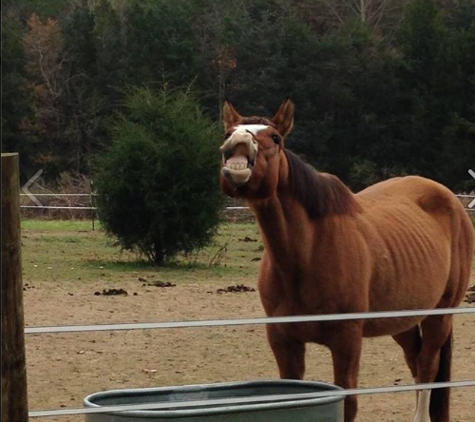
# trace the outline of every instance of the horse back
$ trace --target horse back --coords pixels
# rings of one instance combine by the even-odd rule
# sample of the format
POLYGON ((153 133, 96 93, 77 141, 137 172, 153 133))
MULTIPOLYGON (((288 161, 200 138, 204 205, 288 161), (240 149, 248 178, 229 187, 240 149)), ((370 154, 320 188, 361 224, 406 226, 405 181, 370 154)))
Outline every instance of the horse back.
POLYGON ((378 210, 391 209, 396 213, 401 209, 405 208, 407 213, 426 217, 432 217, 426 220, 427 230, 431 225, 441 227, 449 236, 458 237, 461 231, 468 233, 465 239, 468 249, 473 249, 473 226, 459 199, 446 187, 432 180, 416 176, 408 176, 389 179, 371 186, 358 193, 357 197, 363 200, 367 210, 374 210, 377 214, 378 210))

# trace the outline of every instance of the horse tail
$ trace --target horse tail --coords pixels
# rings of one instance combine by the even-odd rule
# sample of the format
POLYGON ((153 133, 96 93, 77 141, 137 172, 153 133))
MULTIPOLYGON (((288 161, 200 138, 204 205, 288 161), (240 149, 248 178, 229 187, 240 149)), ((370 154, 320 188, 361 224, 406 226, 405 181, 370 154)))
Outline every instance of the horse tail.
MULTIPOLYGON (((449 406, 450 388, 439 388, 431 390, 430 401, 430 406, 429 410, 431 422, 449 422, 449 406)), ((438 371, 434 382, 446 382, 450 381, 451 375, 452 345, 453 332, 451 331, 446 341, 443 345, 440 351, 440 359, 438 371)))

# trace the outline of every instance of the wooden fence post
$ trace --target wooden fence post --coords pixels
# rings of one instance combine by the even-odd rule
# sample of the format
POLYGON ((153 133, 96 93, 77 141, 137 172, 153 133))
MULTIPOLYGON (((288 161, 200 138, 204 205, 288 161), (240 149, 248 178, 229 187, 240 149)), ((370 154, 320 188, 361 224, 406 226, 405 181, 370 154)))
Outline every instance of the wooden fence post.
POLYGON ((2 164, 1 177, 2 190, 1 197, 1 219, 2 231, 1 250, 2 266, 1 289, 1 349, 2 353, 1 382, 1 418, 2 422, 28 422, 27 383, 24 332, 23 295, 21 256, 20 214, 19 199, 19 158, 17 153, 1 153, 1 160, 2 164))

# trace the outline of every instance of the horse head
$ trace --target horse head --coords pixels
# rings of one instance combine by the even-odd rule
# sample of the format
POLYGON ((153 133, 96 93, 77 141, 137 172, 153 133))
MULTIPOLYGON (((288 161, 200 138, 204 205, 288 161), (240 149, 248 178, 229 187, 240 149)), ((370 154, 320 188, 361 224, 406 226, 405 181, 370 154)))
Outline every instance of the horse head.
POLYGON ((283 156, 284 137, 291 131, 293 123, 294 107, 292 100, 288 99, 282 103, 274 117, 270 119, 256 116, 248 117, 241 116, 234 108, 230 102, 226 101, 223 107, 223 122, 226 135, 224 143, 220 148, 222 156, 222 164, 220 181, 223 191, 228 195, 233 197, 254 198, 264 198, 269 196, 274 192, 278 185, 280 166, 283 156))

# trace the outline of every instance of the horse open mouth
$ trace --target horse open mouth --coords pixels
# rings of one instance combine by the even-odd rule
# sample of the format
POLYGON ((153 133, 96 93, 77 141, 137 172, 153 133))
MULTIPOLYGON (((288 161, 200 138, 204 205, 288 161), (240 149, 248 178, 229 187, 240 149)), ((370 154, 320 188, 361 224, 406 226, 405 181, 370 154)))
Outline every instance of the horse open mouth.
POLYGON ((224 165, 221 170, 222 174, 228 183, 234 187, 239 187, 243 185, 248 182, 251 176, 252 172, 252 166, 247 158, 243 156, 234 156, 229 159, 225 161, 224 165))
POLYGON ((234 146, 230 145, 222 149, 223 165, 221 172, 228 183, 232 186, 236 188, 241 186, 248 182, 252 174, 256 152, 252 145, 246 142, 241 142, 234 146))

